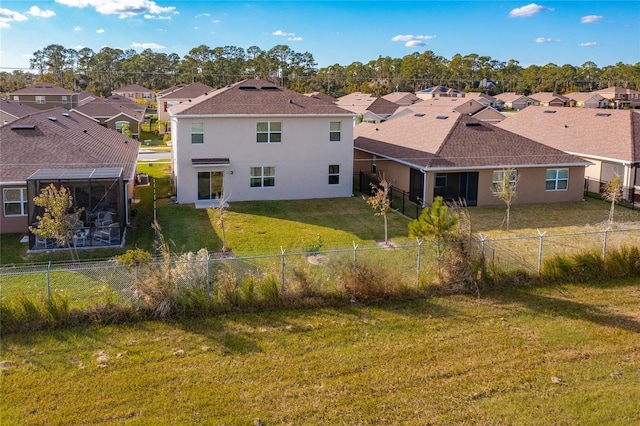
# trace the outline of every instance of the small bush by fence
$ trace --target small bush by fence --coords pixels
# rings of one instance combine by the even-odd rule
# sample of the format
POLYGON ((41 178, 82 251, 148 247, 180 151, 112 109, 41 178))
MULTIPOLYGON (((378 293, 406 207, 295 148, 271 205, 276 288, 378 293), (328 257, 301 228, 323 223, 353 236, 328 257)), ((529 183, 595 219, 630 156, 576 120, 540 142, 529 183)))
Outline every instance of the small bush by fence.
MULTIPOLYGON (((601 270, 592 279, 622 276, 640 276, 640 229, 608 230, 578 234, 548 235, 541 233, 537 236, 495 239, 479 236, 463 247, 469 267, 460 266, 460 259, 437 259, 435 245, 419 241, 413 245, 394 247, 359 248, 302 253, 288 253, 284 250, 278 254, 248 257, 226 257, 219 253, 209 253, 205 250, 174 256, 170 260, 155 258, 140 264, 123 264, 115 260, 92 262, 5 267, 0 269, 0 303, 2 332, 19 328, 20 317, 28 317, 40 303, 40 309, 50 312, 49 318, 42 317, 41 324, 56 325, 54 318, 72 312, 87 319, 99 307, 107 310, 114 319, 121 318, 114 311, 135 316, 137 311, 144 317, 162 318, 174 315, 193 315, 241 309, 271 308, 278 306, 317 306, 335 303, 368 302, 401 297, 419 297, 439 292, 479 291, 481 287, 491 287, 493 280, 507 280, 512 272, 535 279, 547 273, 554 281, 564 276, 571 280, 570 269, 576 265, 601 270), (615 265, 607 269, 605 260, 610 258, 615 265), (475 282, 475 289, 468 286, 471 281, 475 282)), ((455 254, 455 247, 445 250, 455 254)), ((103 320, 105 315, 95 315, 103 320)))

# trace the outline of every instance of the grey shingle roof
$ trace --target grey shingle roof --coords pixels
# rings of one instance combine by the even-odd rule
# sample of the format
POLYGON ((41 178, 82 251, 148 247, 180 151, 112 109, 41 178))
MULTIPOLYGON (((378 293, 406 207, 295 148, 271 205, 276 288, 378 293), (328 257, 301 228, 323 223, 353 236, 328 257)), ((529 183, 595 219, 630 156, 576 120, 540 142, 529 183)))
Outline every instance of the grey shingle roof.
POLYGON ((165 91, 161 92, 156 95, 157 98, 162 98, 162 100, 173 99, 185 99, 196 98, 206 93, 215 91, 213 87, 197 82, 185 85, 175 86, 172 88, 165 91))
POLYGON ((0 98, 0 110, 14 117, 19 118, 28 114, 37 112, 38 110, 28 105, 23 104, 19 102, 3 98, 0 98))
POLYGON ((68 95, 76 93, 62 87, 50 84, 41 83, 34 85, 19 89, 12 92, 11 95, 56 95, 58 94, 63 95, 68 95))
POLYGON ((0 182, 23 182, 29 176, 40 169, 61 169, 109 167, 122 167, 125 179, 132 178, 135 171, 139 142, 112 130, 108 129, 78 113, 60 108, 55 108, 29 115, 0 128, 0 182))

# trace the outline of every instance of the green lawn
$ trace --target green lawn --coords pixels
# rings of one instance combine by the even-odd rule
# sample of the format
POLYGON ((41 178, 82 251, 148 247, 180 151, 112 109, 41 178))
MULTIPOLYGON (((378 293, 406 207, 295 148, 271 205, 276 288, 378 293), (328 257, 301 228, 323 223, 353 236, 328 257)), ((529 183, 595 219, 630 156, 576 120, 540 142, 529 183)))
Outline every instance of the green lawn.
POLYGON ((638 283, 630 280, 599 284, 510 289, 477 297, 453 296, 379 305, 226 315, 182 322, 148 322, 123 326, 95 327, 4 336, 0 350, 2 398, 0 404, 0 424, 209 424, 248 425, 260 419, 268 425, 405 424, 631 425, 640 423, 640 320, 638 283))

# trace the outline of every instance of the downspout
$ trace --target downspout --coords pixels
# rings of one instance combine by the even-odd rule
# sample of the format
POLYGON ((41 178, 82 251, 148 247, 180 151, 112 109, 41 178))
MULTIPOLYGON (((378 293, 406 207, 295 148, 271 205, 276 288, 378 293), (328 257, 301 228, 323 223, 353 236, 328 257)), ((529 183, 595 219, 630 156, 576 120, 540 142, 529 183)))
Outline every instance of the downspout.
POLYGON ((421 169, 421 171, 423 174, 423 192, 422 203, 421 207, 425 208, 426 204, 427 180, 427 172, 425 169, 421 169))

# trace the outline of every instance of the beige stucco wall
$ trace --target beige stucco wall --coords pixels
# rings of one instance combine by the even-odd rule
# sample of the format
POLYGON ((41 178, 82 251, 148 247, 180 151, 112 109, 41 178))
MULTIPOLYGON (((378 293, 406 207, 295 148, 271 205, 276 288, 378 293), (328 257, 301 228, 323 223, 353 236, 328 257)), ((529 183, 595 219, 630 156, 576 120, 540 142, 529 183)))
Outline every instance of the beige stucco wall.
POLYGON ((231 201, 298 199, 345 197, 352 196, 353 154, 353 116, 325 117, 300 117, 282 116, 278 117, 252 117, 172 118, 173 166, 177 182, 177 202, 182 203, 194 203, 197 199, 197 174, 201 171, 223 171, 223 194, 231 201), (282 143, 256 143, 256 123, 260 121, 278 121, 282 123, 282 143), (250 188, 250 168, 275 166, 275 187, 250 188), (230 166, 193 167, 192 158, 230 158, 230 166), (204 144, 191 144, 191 122, 204 122, 204 144), (329 142, 329 126, 332 121, 341 121, 341 142, 329 142), (328 166, 340 164, 340 184, 328 185, 328 166))
POLYGON ((28 216, 14 216, 4 217, 4 193, 3 189, 8 188, 26 188, 26 184, 22 185, 8 185, 0 187, 0 233, 26 233, 28 230, 28 216))

